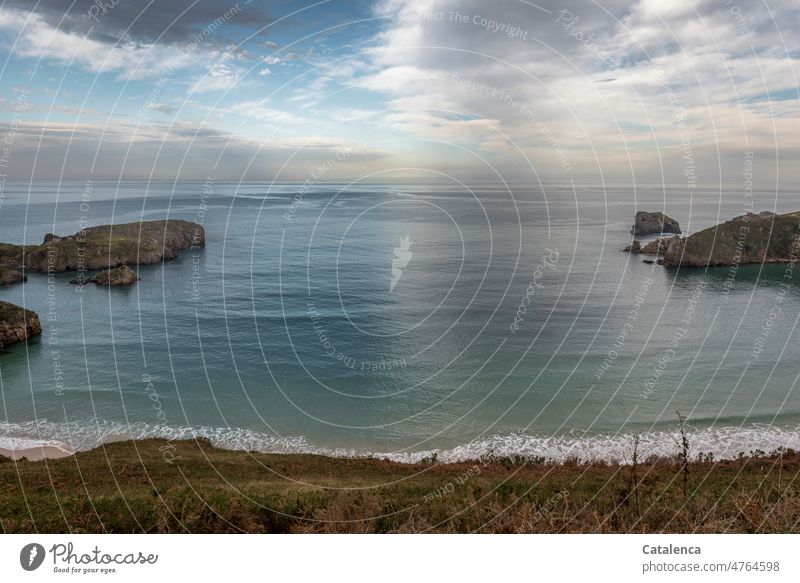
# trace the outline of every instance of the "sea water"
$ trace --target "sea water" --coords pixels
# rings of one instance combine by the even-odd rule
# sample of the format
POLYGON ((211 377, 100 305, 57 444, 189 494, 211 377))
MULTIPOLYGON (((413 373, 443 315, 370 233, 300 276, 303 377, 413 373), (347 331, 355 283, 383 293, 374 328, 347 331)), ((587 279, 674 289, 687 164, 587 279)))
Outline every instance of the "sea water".
POLYGON ((548 185, 381 183, 326 184, 123 182, 8 184, 0 208, 0 241, 39 244, 46 233, 73 234, 83 226, 171 218, 199 222, 206 228, 206 248, 184 250, 176 260, 137 268, 141 281, 131 287, 77 287, 69 282, 75 274, 29 274, 27 283, 0 289, 0 298, 38 312, 44 329, 43 336, 0 353, 0 447, 35 442, 85 450, 105 441, 153 436, 175 439, 204 436, 223 447, 251 450, 385 456, 412 461, 438 450, 440 459, 466 459, 488 454, 624 459, 637 432, 647 452, 667 455, 674 451, 678 412, 689 419, 695 450, 730 457, 753 450, 800 446, 800 398, 798 394, 800 275, 780 264, 676 270, 643 263, 644 256, 624 254, 635 210, 664 210, 691 233, 743 213, 751 201, 757 210, 793 211, 800 207, 797 193, 765 191, 748 198, 736 188, 686 191, 679 188, 548 185))

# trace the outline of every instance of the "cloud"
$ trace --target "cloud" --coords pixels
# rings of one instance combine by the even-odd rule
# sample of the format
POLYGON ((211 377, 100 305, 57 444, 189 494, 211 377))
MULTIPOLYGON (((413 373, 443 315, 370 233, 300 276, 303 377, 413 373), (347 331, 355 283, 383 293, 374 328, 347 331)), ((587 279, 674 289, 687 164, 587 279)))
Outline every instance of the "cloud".
POLYGON ((146 109, 170 115, 176 113, 177 109, 168 105, 161 103, 148 102, 145 106, 146 109))
POLYGON ((176 45, 139 45, 124 41, 117 44, 110 44, 49 26, 41 15, 4 8, 0 13, 0 31, 9 32, 16 37, 12 47, 14 54, 21 57, 41 59, 50 59, 65 65, 76 65, 96 74, 115 72, 124 78, 139 79, 158 76, 164 73, 190 67, 208 58, 208 54, 196 55, 176 45))
MULTIPOLYGON (((371 67, 378 70, 354 79, 353 84, 386 96, 391 127, 410 136, 439 137, 458 143, 473 143, 489 154, 519 147, 543 170, 562 180, 558 153, 568 157, 575 172, 599 181, 611 175, 628 180, 633 174, 650 181, 686 182, 680 144, 688 140, 706 165, 701 169, 704 180, 736 180, 736 176, 720 176, 719 167, 738 167, 744 149, 784 152, 798 146, 800 117, 788 115, 776 126, 774 118, 797 104, 761 106, 766 93, 779 94, 798 90, 797 70, 800 39, 791 32, 798 29, 800 13, 789 1, 770 2, 768 9, 703 0, 641 0, 632 3, 613 0, 600 6, 588 0, 564 4, 556 1, 487 3, 481 0, 390 0, 380 4, 377 12, 389 21, 369 53, 371 67)), ((800 180, 800 173, 788 163, 784 175, 800 180)))
MULTIPOLYGON (((247 135, 270 134, 270 152, 283 152, 279 141, 320 133, 320 124, 346 124, 339 131, 365 136, 374 141, 408 140, 407 151, 399 148, 395 158, 379 157, 373 161, 452 167, 454 154, 438 155, 450 144, 478 152, 519 179, 527 179, 529 164, 553 179, 565 180, 561 160, 568 157, 573 177, 596 183, 605 180, 685 183, 682 146, 689 143, 703 181, 736 180, 743 150, 753 150, 783 179, 800 179, 800 166, 793 164, 800 138, 800 117, 796 115, 800 17, 795 0, 770 0, 762 7, 709 0, 575 0, 568 5, 556 1, 388 0, 371 4, 378 18, 336 36, 330 32, 314 53, 299 44, 282 48, 276 42, 259 39, 243 49, 235 44, 271 21, 264 9, 242 3, 241 10, 220 21, 227 7, 211 0, 155 2, 140 15, 142 3, 120 1, 92 19, 88 14, 94 0, 43 0, 37 4, 13 0, 0 10, 0 36, 15 58, 41 59, 122 80, 161 77, 187 83, 193 108, 235 128, 243 121, 247 135), (262 84, 245 75, 268 76, 277 64, 299 76, 266 101, 262 84), (229 92, 222 107, 211 107, 212 92, 229 92), (276 52, 264 58, 264 47, 276 52)), ((280 34, 295 30, 298 38, 332 24, 339 12, 320 7, 311 20, 293 21, 280 34)), ((147 109, 174 116, 173 96, 150 95, 147 109)), ((215 159, 209 147, 222 143, 213 132, 192 153, 215 159)), ((75 98, 47 110, 80 113, 75 98)), ((262 145, 236 139, 234 149, 249 151, 262 145)), ((170 151, 179 152, 182 141, 169 133, 170 151)), ((81 136, 95 132, 87 126, 78 127, 81 136)), ((467 162, 464 171, 480 172, 467 162)))
MULTIPOLYGON (((9 168, 8 180, 85 180, 89 177, 96 179, 140 179, 151 175, 158 180, 192 179, 211 175, 220 180, 271 180, 279 174, 281 180, 305 180, 310 172, 343 151, 357 153, 344 160, 329 176, 341 178, 371 170, 376 161, 383 159, 388 153, 351 140, 311 136, 300 138, 259 141, 206 125, 179 121, 168 124, 141 124, 126 120, 117 120, 113 123, 80 124, 53 122, 19 122, 15 128, 13 163, 9 168)), ((0 124, 0 131, 6 132, 5 124, 0 124)))
POLYGON ((207 67, 207 74, 195 79, 191 89, 192 93, 199 93, 217 91, 228 91, 242 80, 242 76, 241 72, 224 63, 216 63, 207 67))
POLYGON ((227 108, 222 109, 225 113, 234 114, 242 117, 247 120, 255 120, 264 122, 268 125, 273 126, 292 123, 291 124, 309 123, 313 121, 296 113, 269 107, 267 106, 269 99, 258 99, 239 102, 227 108))
POLYGON ((256 3, 242 2, 237 4, 221 3, 217 0, 171 0, 167 2, 136 2, 121 0, 117 2, 89 0, 38 0, 34 3, 27 0, 5 0, 2 11, 10 9, 25 11, 34 10, 37 19, 51 28, 80 37, 87 36, 104 44, 114 43, 122 38, 122 32, 130 42, 145 44, 180 44, 189 41, 202 30, 215 22, 221 23, 221 19, 233 26, 257 30, 270 24, 274 19, 256 3))

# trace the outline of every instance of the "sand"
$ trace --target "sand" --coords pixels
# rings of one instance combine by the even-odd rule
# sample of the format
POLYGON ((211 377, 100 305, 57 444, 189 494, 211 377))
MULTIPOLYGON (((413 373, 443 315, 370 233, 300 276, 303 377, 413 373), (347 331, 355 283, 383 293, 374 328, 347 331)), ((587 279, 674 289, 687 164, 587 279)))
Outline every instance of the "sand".
POLYGON ((17 449, 10 449, 0 448, 0 456, 8 457, 15 460, 20 460, 25 458, 29 461, 40 461, 46 459, 57 459, 73 455, 74 452, 68 451, 54 446, 46 445, 17 449))

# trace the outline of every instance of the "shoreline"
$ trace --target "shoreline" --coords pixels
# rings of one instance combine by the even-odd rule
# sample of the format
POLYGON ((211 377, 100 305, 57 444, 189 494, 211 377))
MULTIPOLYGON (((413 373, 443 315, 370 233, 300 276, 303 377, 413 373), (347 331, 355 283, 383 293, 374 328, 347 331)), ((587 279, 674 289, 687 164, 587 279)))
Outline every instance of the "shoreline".
MULTIPOLYGON (((535 452, 523 451, 515 447, 470 453, 468 449, 455 448, 450 450, 435 449, 418 452, 388 453, 340 449, 302 448, 295 450, 277 448, 265 450, 254 448, 232 448, 216 443, 204 434, 176 439, 157 437, 118 438, 102 441, 93 447, 72 449, 63 443, 50 440, 39 444, 28 438, 11 438, 23 444, 18 447, 0 446, 0 463, 5 459, 34 462, 61 459, 94 452, 120 444, 142 445, 146 447, 153 442, 165 442, 162 450, 168 452, 181 443, 202 443, 215 450, 233 455, 260 455, 286 457, 315 457, 329 460, 333 462, 355 460, 375 460, 400 466, 427 465, 451 466, 475 463, 505 463, 511 459, 516 464, 526 464, 544 466, 564 466, 568 465, 587 466, 599 465, 623 468, 629 466, 633 446, 632 436, 622 436, 631 438, 629 451, 617 456, 592 455, 588 451, 579 452, 580 439, 576 440, 559 456, 539 455, 535 452)), ((691 442, 693 435, 689 434, 691 454, 690 461, 705 460, 721 463, 733 463, 752 458, 772 458, 788 453, 792 455, 800 450, 796 443, 771 444, 764 449, 757 443, 747 450, 740 450, 737 455, 722 456, 698 448, 691 442)), ((677 446, 655 453, 642 446, 640 441, 637 457, 645 463, 674 459, 680 455, 677 446)), ((659 433, 659 438, 663 439, 672 434, 659 433)), ((675 444, 664 441, 667 447, 675 444)))
POLYGON ((30 447, 7 449, 0 446, 0 456, 17 461, 25 460, 32 461, 53 460, 73 456, 76 452, 52 445, 42 445, 30 447))
MULTIPOLYGON (((382 459, 403 464, 423 463, 433 458, 440 463, 465 463, 510 457, 535 460, 555 464, 571 462, 584 463, 627 464, 630 458, 635 436, 639 439, 639 458, 670 458, 678 454, 676 438, 678 428, 655 430, 639 433, 602 433, 577 437, 572 435, 552 436, 528 433, 509 433, 486 436, 480 439, 450 446, 417 450, 323 446, 310 442, 301 435, 278 436, 242 428, 188 427, 169 427, 135 423, 127 425, 115 423, 94 425, 28 422, 0 424, 0 456, 55 459, 125 441, 137 442, 160 439, 170 443, 189 440, 205 440, 222 451, 288 455, 313 455, 336 459, 382 459), (62 439, 65 435, 69 436, 69 444, 62 439)), ((749 456, 762 456, 781 450, 800 450, 800 427, 794 423, 750 423, 750 424, 700 428, 690 425, 688 435, 694 458, 699 455, 716 460, 734 460, 749 456)))

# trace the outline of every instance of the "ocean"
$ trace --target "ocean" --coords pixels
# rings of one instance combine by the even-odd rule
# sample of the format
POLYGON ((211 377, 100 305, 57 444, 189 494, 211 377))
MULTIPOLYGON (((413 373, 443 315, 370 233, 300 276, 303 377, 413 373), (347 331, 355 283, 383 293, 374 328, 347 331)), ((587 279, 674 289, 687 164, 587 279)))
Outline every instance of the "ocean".
POLYGON ((693 452, 725 457, 783 446, 800 448, 800 397, 798 391, 800 275, 784 264, 673 270, 620 251, 631 241, 630 228, 635 210, 664 210, 691 233, 753 209, 786 212, 800 208, 798 193, 729 188, 601 187, 546 185, 383 183, 226 183, 210 180, 180 183, 115 182, 7 184, 0 205, 1 242, 40 243, 46 233, 71 234, 86 226, 177 217, 205 225, 206 248, 184 251, 176 260, 137 268, 142 281, 127 288, 76 287, 68 282, 75 274, 29 274, 27 283, 0 289, 0 298, 38 312, 45 331, 40 338, 7 348, 0 356, 0 448, 45 443, 78 451, 119 439, 207 437, 219 447, 260 451, 384 456, 408 462, 436 453, 440 461, 515 454, 541 457, 624 460, 637 433, 645 454, 671 455, 680 411, 689 421, 693 452))

